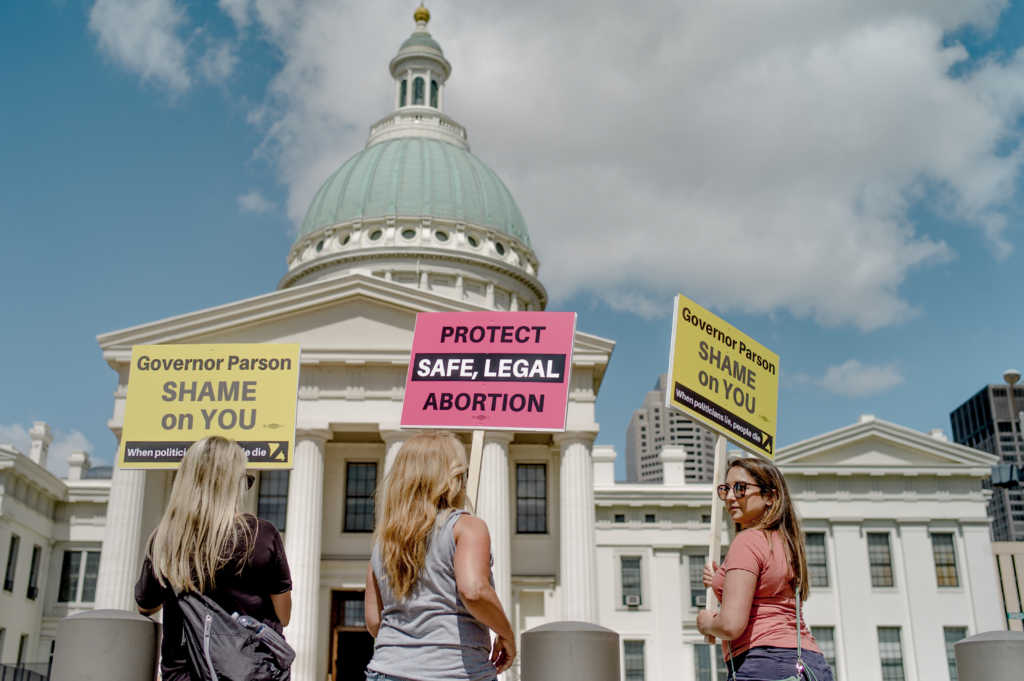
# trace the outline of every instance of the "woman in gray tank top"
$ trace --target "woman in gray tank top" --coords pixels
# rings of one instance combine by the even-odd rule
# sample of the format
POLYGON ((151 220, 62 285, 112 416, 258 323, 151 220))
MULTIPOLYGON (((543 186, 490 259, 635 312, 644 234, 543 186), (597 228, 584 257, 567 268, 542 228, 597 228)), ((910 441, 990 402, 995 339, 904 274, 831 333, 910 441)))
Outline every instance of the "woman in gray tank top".
POLYGON ((513 631, 495 591, 490 570, 490 539, 486 523, 465 511, 467 464, 464 446, 452 433, 429 432, 414 436, 404 443, 383 483, 381 511, 366 580, 365 617, 368 630, 375 638, 374 653, 365 673, 368 681, 493 681, 497 674, 509 668, 516 654, 513 631), (489 631, 497 635, 492 646, 489 631))

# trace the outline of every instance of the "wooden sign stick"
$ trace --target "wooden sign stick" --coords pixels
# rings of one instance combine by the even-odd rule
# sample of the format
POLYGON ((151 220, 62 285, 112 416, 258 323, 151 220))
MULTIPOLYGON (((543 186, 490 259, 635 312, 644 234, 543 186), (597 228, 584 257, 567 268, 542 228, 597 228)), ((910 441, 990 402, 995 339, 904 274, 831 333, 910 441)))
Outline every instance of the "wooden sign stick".
MULTIPOLYGON (((725 482, 727 465, 726 454, 727 439, 721 435, 717 435, 715 447, 715 459, 711 509, 711 534, 709 544, 709 552, 707 564, 711 565, 720 556, 721 548, 721 528, 724 502, 717 495, 717 486, 725 482)), ((708 587, 706 593, 706 600, 705 609, 710 610, 716 601, 713 589, 708 587)))
POLYGON ((476 513, 477 502, 482 464, 482 451, 484 436, 484 430, 473 430, 467 485, 467 496, 471 503, 473 513, 476 513))

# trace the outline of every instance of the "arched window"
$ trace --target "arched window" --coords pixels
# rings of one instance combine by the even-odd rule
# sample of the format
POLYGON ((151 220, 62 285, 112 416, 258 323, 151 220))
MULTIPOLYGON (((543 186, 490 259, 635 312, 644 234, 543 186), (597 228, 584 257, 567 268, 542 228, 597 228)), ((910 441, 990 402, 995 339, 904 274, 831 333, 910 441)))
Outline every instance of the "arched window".
POLYGON ((424 105, 424 79, 421 77, 416 77, 413 82, 413 88, 412 105, 424 105))
POLYGON ((430 106, 434 108, 438 108, 438 96, 439 88, 438 84, 436 80, 431 80, 430 101, 430 106))
POLYGON ((403 79, 400 83, 400 99, 399 106, 403 108, 406 104, 407 94, 407 80, 403 79))

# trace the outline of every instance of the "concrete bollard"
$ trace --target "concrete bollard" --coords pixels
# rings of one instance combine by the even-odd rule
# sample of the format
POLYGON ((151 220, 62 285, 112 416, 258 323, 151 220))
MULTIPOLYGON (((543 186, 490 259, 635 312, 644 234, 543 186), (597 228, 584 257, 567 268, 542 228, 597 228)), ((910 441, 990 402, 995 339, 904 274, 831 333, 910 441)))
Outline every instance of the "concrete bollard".
POLYGON ((119 610, 93 610, 66 617, 58 622, 51 681, 152 681, 156 678, 159 640, 159 623, 137 613, 119 610))
POLYGON ((615 631, 585 622, 567 621, 545 624, 521 633, 521 681, 570 681, 576 679, 591 681, 620 681, 619 635, 615 631))
POLYGON ((954 644, 955 657, 960 681, 997 681, 1015 679, 1020 679, 1024 668, 1024 632, 1004 631, 992 631, 975 635, 954 644))

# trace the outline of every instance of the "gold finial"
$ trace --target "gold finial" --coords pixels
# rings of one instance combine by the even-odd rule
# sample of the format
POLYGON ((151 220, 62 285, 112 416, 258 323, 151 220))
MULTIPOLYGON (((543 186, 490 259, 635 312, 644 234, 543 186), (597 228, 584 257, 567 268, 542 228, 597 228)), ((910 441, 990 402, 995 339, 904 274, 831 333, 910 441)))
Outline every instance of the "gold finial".
POLYGON ((421 22, 425 23, 429 22, 430 18, 430 13, 428 9, 421 3, 414 13, 414 19, 417 23, 421 22))

